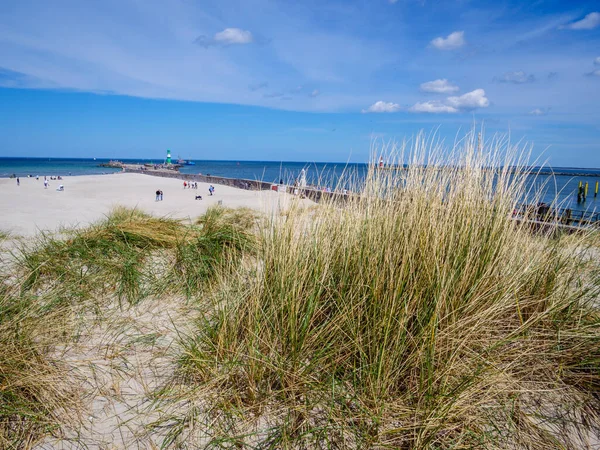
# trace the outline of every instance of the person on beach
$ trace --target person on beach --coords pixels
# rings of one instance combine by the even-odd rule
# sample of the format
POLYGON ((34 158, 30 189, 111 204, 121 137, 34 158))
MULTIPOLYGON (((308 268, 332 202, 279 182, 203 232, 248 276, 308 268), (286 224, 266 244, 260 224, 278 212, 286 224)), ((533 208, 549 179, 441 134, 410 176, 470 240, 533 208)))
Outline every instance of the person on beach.
POLYGON ((17 176, 16 183, 17 181, 17 186, 20 186, 20 180, 17 176))
POLYGON ((157 190, 155 194, 156 194, 156 196, 155 201, 159 201, 160 195, 160 190, 157 190))
POLYGON ((163 192, 162 190, 158 191, 160 192, 160 201, 164 200, 163 199, 163 192))
POLYGON ((183 184, 184 190, 187 186, 187 182, 185 181, 184 180, 183 184))
POLYGON ((46 190, 48 187, 48 181, 46 180, 44 180, 44 186, 46 190))

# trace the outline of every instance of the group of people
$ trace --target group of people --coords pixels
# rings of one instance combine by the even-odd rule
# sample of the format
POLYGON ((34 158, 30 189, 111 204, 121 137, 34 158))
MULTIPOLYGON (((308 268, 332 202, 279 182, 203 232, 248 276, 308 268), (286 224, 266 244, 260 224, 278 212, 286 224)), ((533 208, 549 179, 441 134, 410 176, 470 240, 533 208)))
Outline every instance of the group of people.
MULTIPOLYGON (((198 189, 198 183, 196 182, 190 182, 184 181, 183 184, 183 188, 186 189, 198 189)), ((215 189, 213 185, 210 185, 208 191, 209 189, 209 194, 210 196, 214 195, 215 189)), ((200 199, 201 201, 202 197, 198 195, 198 196, 195 197, 196 200, 200 199)))
MULTIPOLYGON (((49 186, 49 184, 47 176, 44 176, 44 187, 46 190, 49 186)), ((10 178, 16 178, 17 187, 18 186, 20 186, 20 178, 14 174, 10 176, 12 177, 10 178)), ((57 177, 50 176, 50 180, 62 180, 62 176, 55 176, 57 177)), ((36 175, 34 179, 39 180, 39 175, 36 175)), ((26 177, 30 178, 33 178, 33 175, 29 175, 26 177)), ((65 190, 63 189, 65 188, 61 189, 59 190, 65 190)))
POLYGON ((157 190, 155 194, 156 194, 156 198, 155 201, 162 201, 163 199, 163 191, 161 190, 157 190))
POLYGON ((188 188, 189 189, 198 189, 198 183, 196 182, 192 183, 192 182, 187 183, 189 182, 184 181, 183 184, 184 189, 188 188))

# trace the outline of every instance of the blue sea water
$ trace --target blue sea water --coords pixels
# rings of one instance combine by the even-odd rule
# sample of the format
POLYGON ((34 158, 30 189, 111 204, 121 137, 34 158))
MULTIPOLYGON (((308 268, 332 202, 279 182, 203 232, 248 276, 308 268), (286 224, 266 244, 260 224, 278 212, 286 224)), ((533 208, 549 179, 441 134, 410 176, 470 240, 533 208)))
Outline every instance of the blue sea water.
MULTIPOLYGON (((195 174, 199 173, 225 177, 258 180, 277 183, 282 180, 287 183, 297 178, 302 169, 306 169, 309 185, 325 185, 324 180, 333 181, 344 171, 361 175, 367 172, 367 164, 348 163, 271 162, 267 161, 212 161, 196 160, 194 165, 184 166, 180 169, 181 173, 195 174)), ((542 168, 539 175, 528 177, 534 190, 541 189, 543 193, 542 201, 552 202, 556 196, 560 202, 564 202, 564 206, 579 210, 600 211, 600 197, 594 198, 595 183, 600 181, 600 169, 576 168, 559 168, 542 168), (579 181, 589 185, 588 198, 585 203, 577 204, 576 192, 579 181)), ((69 176, 103 174, 118 172, 121 170, 98 166, 104 162, 109 162, 105 159, 49 158, 0 158, 0 177, 9 177, 13 174, 20 177, 33 176, 69 176)), ((126 159, 121 161, 132 164, 163 163, 155 160, 126 159)))

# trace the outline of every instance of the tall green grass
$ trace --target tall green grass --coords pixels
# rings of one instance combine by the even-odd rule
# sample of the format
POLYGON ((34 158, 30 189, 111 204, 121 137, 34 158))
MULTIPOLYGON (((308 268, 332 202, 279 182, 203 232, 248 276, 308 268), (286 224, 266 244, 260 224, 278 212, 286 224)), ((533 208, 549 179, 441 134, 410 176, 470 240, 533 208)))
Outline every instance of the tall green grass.
POLYGON ((600 365, 599 281, 597 263, 589 257, 585 233, 564 239, 555 229, 533 232, 526 222, 512 221, 512 211, 525 193, 522 155, 500 141, 480 152, 472 135, 449 155, 421 139, 391 157, 411 163, 408 169, 380 170, 372 166, 362 190, 343 203, 327 200, 309 214, 294 209, 262 229, 257 268, 227 279, 214 297, 212 314, 200 322, 195 336, 185 339, 179 379, 194 387, 190 396, 194 406, 173 434, 183 433, 186 424, 214 446, 254 445, 258 448, 548 448, 581 446, 598 428, 600 365))

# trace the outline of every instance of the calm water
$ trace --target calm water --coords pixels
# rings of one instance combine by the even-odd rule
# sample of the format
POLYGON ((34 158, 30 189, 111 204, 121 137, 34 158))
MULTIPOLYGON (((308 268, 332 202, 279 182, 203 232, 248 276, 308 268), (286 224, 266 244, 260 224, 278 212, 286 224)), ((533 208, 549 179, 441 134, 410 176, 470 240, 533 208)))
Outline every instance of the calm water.
MULTIPOLYGON (((307 171, 307 180, 310 184, 319 185, 325 184, 319 180, 335 180, 345 169, 351 173, 364 174, 367 169, 367 164, 322 163, 242 161, 195 161, 195 165, 182 167, 180 171, 184 173, 196 174, 198 173, 235 178, 258 180, 277 183, 282 179, 287 183, 297 178, 303 168, 307 171)), ((600 210, 600 195, 595 199, 593 195, 595 183, 600 181, 600 169, 554 168, 555 175, 551 177, 549 169, 544 169, 542 173, 536 177, 530 177, 530 182, 537 190, 546 182, 542 201, 551 202, 557 194, 560 201, 566 201, 565 206, 583 210, 600 210), (588 182, 589 188, 587 202, 577 205, 576 200, 578 181, 588 182)), ((58 158, 0 158, 0 177, 8 177, 14 174, 20 177, 33 176, 52 176, 85 175, 113 173, 121 170, 99 167, 100 163, 109 161, 102 159, 94 160, 90 159, 58 158)), ((127 163, 134 163, 163 162, 137 159, 121 160, 127 163)))

